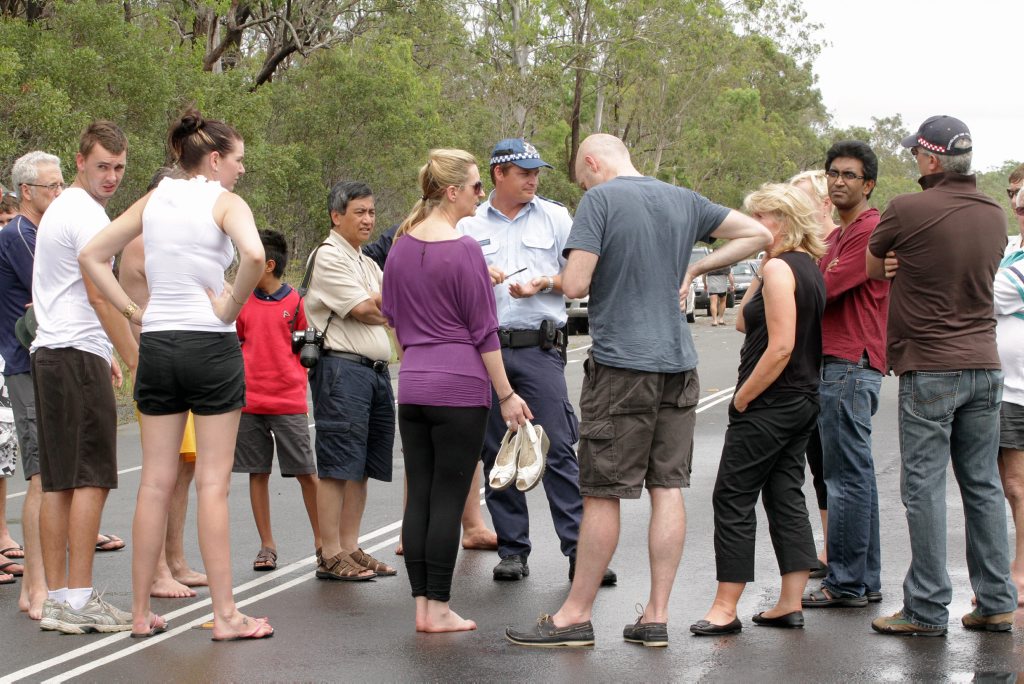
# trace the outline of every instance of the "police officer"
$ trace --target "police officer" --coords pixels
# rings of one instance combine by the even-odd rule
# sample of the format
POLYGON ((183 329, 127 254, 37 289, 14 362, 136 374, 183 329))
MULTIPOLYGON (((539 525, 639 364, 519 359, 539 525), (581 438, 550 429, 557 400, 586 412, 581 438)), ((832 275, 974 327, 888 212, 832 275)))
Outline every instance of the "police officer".
MULTIPOLYGON (((579 466, 573 446, 578 439, 578 421, 569 400, 564 375, 567 320, 559 275, 567 260, 561 255, 573 222, 565 206, 536 195, 540 169, 551 165, 542 160, 535 147, 522 139, 504 139, 494 146, 490 160, 490 176, 495 188, 488 199, 479 206, 475 216, 462 219, 457 228, 478 241, 487 261, 495 293, 504 366, 515 391, 527 402, 550 440, 543 483, 562 553, 570 559, 569 580, 573 579, 582 503, 579 487, 579 466)), ((486 500, 497 535, 500 561, 493 571, 494 580, 517 581, 530 574, 527 560, 530 553, 529 518, 525 494, 512 487, 497 492, 487 485, 486 500)), ((483 452, 485 478, 493 466, 506 427, 494 397, 483 452)), ((603 584, 615 584, 616 576, 610 569, 605 575, 603 584)))

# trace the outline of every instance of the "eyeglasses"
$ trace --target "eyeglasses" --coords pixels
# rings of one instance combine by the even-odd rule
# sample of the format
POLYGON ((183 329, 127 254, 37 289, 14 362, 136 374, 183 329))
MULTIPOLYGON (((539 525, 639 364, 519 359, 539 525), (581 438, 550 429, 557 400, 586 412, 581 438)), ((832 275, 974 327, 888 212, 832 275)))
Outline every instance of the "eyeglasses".
POLYGON ((831 169, 826 172, 826 176, 833 181, 841 177, 842 177, 844 181, 849 182, 856 180, 865 180, 865 175, 858 175, 850 171, 841 172, 831 169))
POLYGON ((927 156, 934 156, 927 152, 922 150, 919 147, 915 146, 910 148, 911 153, 915 158, 919 156, 919 154, 923 154, 927 156))
POLYGON ((1014 210, 1017 216, 1024 216, 1024 207, 1017 206, 1014 210))
POLYGON ((51 192, 54 192, 59 189, 63 190, 66 186, 64 182, 57 182, 45 185, 29 183, 21 183, 28 186, 33 187, 43 188, 51 192))
POLYGON ((1008 197, 1011 201, 1015 199, 1021 188, 1017 187, 1018 188, 1007 188, 1006 191, 1008 197))
MULTIPOLYGON (((474 195, 478 195, 481 193, 483 186, 483 181, 479 180, 469 187, 473 190, 474 195)), ((467 186, 463 185, 459 187, 462 188, 467 186)))

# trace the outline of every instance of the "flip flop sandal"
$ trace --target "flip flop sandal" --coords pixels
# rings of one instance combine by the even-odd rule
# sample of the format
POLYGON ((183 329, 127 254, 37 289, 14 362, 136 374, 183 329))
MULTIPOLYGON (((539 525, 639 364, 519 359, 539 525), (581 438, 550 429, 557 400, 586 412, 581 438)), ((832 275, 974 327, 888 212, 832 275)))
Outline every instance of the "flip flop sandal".
POLYGON ((802 607, 806 608, 825 607, 863 607, 867 605, 867 596, 856 597, 846 596, 834 596, 823 588, 820 588, 804 594, 802 601, 802 607))
POLYGON ((217 641, 224 642, 229 641, 270 638, 274 636, 274 629, 265 618, 253 619, 255 626, 250 632, 229 637, 217 638, 219 637, 211 637, 211 641, 217 641), (260 631, 265 627, 270 630, 260 635, 260 631))
POLYGON ((277 556, 276 551, 267 547, 262 547, 257 555, 253 564, 253 570, 259 572, 277 570, 277 556))
POLYGON ((392 576, 397 575, 397 570, 374 558, 359 548, 351 554, 352 559, 364 568, 374 571, 379 576, 392 576))
POLYGON ((96 542, 95 549, 98 552, 109 552, 118 551, 124 549, 126 545, 124 541, 115 535, 101 533, 98 535, 101 539, 96 542))
POLYGON ((130 632, 130 638, 137 639, 144 639, 152 637, 165 632, 167 627, 166 621, 161 618, 161 624, 151 627, 150 631, 141 633, 130 632))
POLYGON ((6 562, 0 562, 0 574, 9 574, 15 577, 23 577, 24 567, 19 563, 15 561, 8 561, 6 562), (17 566, 23 568, 17 571, 11 570, 12 571, 5 570, 12 566, 17 566))
POLYGON ((377 576, 375 572, 369 575, 360 575, 368 569, 355 562, 351 554, 340 553, 335 556, 324 560, 315 573, 317 578, 342 581, 364 581, 373 579, 377 576))
POLYGON ((13 584, 16 582, 15 576, 11 574, 7 573, 0 573, 0 585, 13 584))
POLYGON ((24 559, 24 547, 20 545, 4 549, 0 549, 0 554, 10 559, 24 559))

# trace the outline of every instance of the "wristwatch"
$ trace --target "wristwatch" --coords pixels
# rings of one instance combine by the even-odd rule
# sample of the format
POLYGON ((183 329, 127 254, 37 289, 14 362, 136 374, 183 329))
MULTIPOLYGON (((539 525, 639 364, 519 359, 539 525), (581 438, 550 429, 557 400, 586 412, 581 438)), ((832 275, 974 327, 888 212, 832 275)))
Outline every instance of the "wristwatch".
POLYGON ((550 276, 544 276, 548 282, 547 286, 539 291, 540 294, 546 294, 552 292, 555 283, 553 278, 550 276))

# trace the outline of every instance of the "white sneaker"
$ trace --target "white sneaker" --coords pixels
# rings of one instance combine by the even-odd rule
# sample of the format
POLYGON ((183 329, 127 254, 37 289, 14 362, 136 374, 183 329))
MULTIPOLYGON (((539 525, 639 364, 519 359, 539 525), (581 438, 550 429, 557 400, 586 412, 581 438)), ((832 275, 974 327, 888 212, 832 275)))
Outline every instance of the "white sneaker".
POLYGON ((64 605, 48 597, 44 602, 42 610, 42 615, 40 625, 40 630, 54 631, 58 630, 58 623, 62 613, 64 605))
POLYGON ((496 456, 495 463, 489 474, 489 485, 492 490, 499 491, 508 488, 516 481, 517 459, 521 439, 522 429, 516 432, 509 430, 505 433, 496 456))
POLYGON ((528 420, 525 425, 520 428, 520 447, 518 451, 516 487, 519 491, 528 492, 539 484, 544 473, 546 462, 546 456, 549 446, 549 439, 541 426, 534 426, 528 420))
POLYGON ((91 632, 97 632, 108 633, 132 630, 132 614, 119 609, 103 600, 94 590, 88 602, 81 609, 76 610, 65 604, 61 615, 56 624, 56 629, 66 634, 83 634, 91 632))

